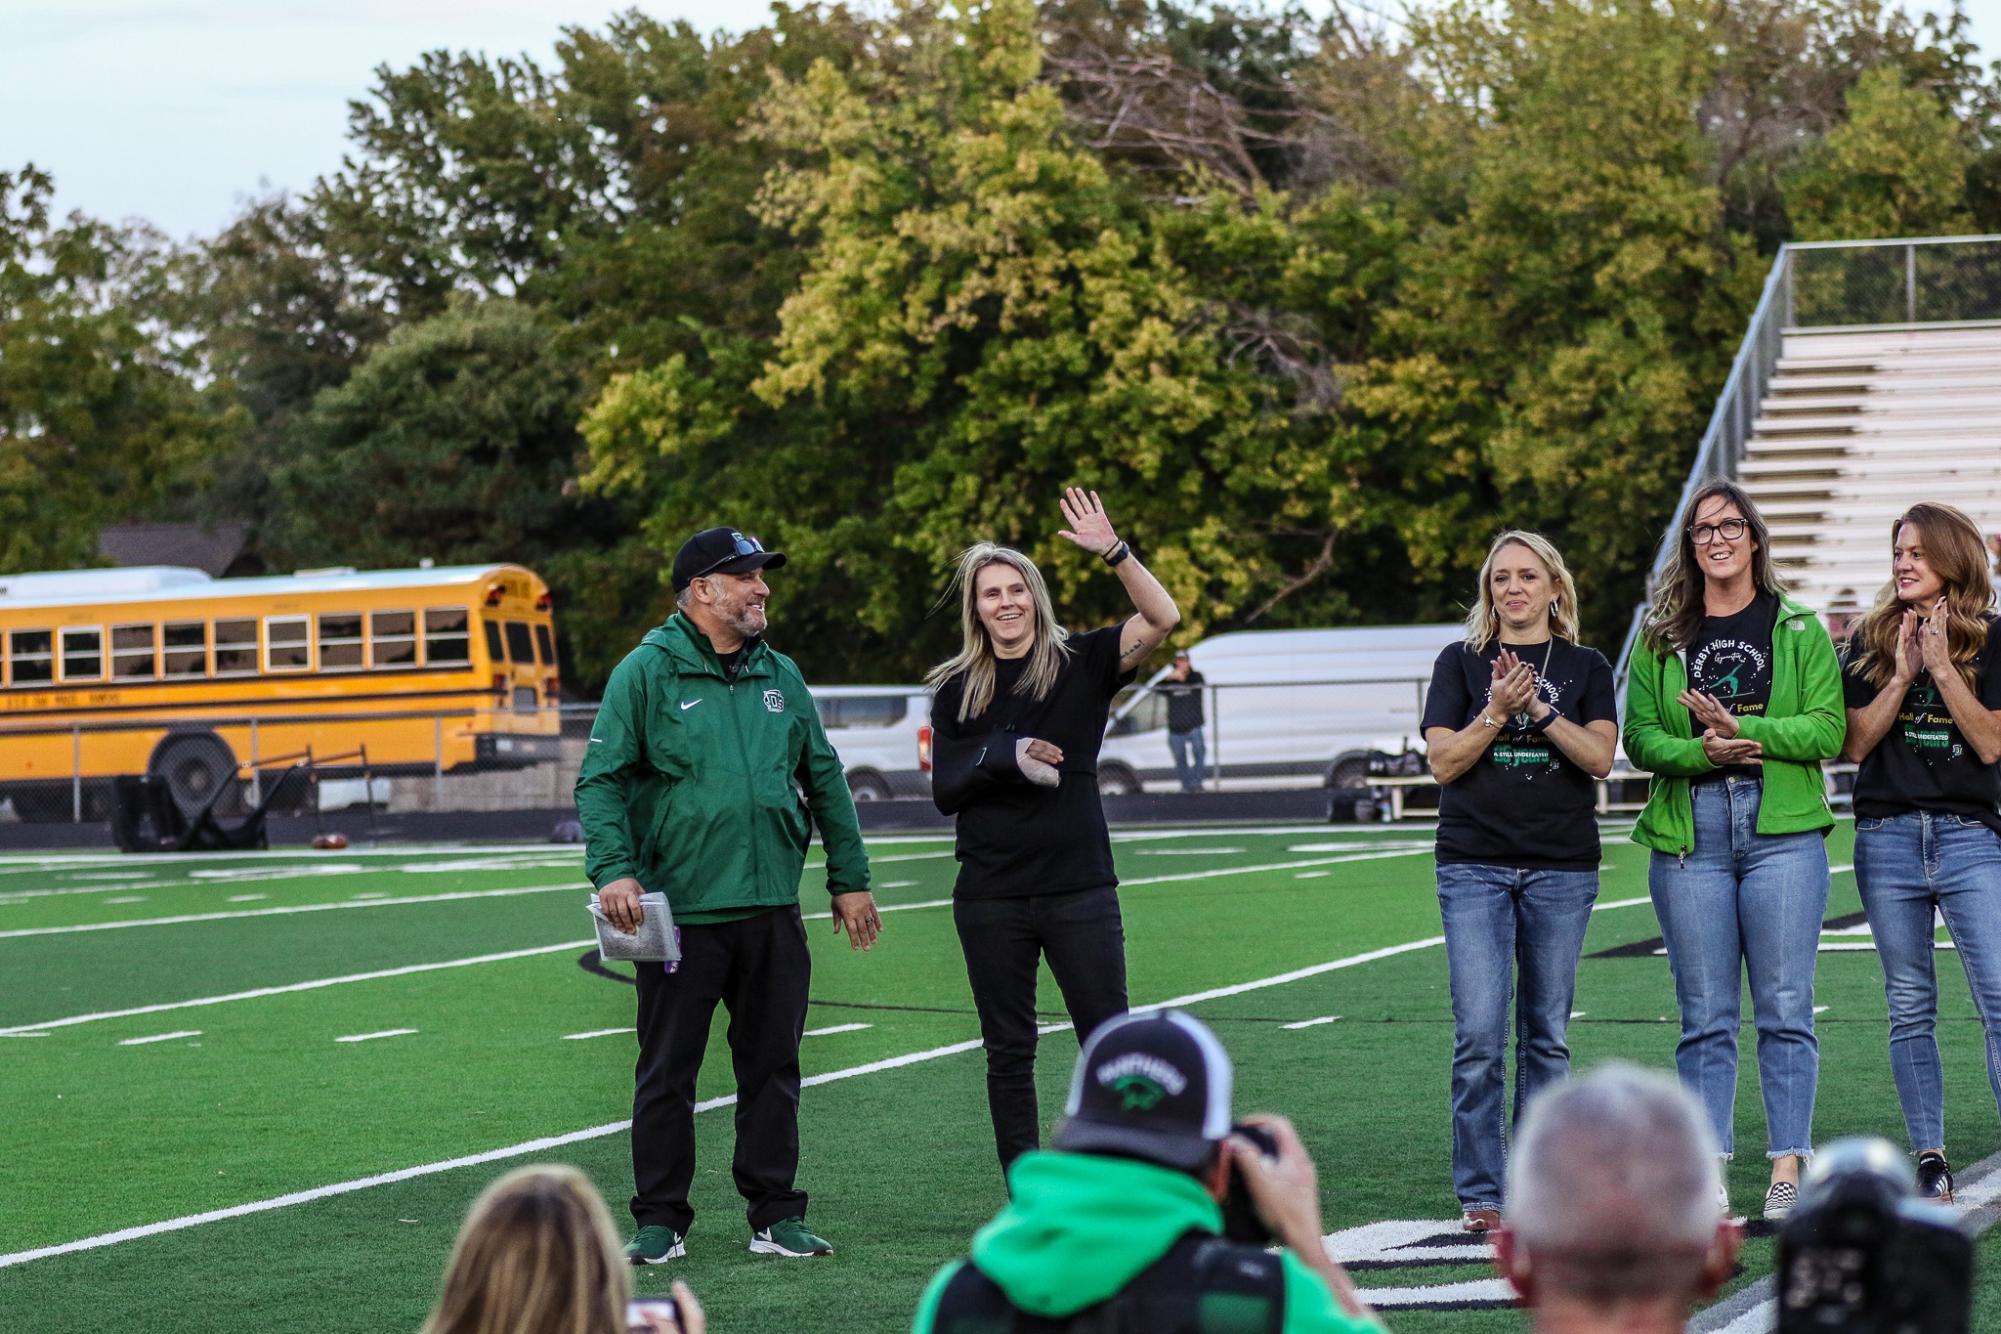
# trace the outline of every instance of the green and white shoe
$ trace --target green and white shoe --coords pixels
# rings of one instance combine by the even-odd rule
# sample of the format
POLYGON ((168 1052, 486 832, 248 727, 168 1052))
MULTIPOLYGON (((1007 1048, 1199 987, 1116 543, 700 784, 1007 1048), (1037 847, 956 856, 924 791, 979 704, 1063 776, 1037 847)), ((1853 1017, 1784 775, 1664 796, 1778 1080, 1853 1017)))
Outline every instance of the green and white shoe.
POLYGON ((833 1249, 831 1243, 809 1231, 800 1217, 780 1221, 765 1229, 754 1231, 748 1248, 751 1253, 800 1258, 832 1255, 833 1249))
POLYGON ((640 1228, 625 1248, 625 1255, 633 1265, 657 1264, 686 1256, 684 1235, 664 1226, 654 1225, 640 1228))

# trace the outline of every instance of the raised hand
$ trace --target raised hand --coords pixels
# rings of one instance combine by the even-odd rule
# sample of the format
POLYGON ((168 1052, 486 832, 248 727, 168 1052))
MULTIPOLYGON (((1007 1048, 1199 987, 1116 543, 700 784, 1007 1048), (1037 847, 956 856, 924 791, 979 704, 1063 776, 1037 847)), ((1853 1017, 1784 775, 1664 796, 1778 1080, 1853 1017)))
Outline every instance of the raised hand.
POLYGON ((1535 697, 1535 671, 1529 664, 1518 662, 1501 678, 1492 687, 1490 698, 1492 706, 1508 716, 1524 712, 1535 697))
POLYGON ((1896 684, 1908 686, 1924 668, 1923 648, 1920 637, 1924 622, 1913 607, 1904 611, 1900 625, 1893 669, 1893 678, 1896 684))
POLYGON ((1711 694, 1690 689, 1682 691, 1678 697, 1678 702, 1689 711, 1696 726, 1712 730, 1724 739, 1735 738, 1739 730, 1737 718, 1711 694))
POLYGON ((1946 598, 1941 597, 1933 607, 1931 615, 1925 622, 1920 637, 1920 658, 1924 669, 1930 673, 1935 683, 1954 672, 1947 626, 1946 598))
POLYGON ((1097 493, 1069 486, 1059 502, 1068 527, 1059 531, 1058 535, 1095 554, 1103 556, 1117 548, 1119 539, 1106 514, 1097 493))

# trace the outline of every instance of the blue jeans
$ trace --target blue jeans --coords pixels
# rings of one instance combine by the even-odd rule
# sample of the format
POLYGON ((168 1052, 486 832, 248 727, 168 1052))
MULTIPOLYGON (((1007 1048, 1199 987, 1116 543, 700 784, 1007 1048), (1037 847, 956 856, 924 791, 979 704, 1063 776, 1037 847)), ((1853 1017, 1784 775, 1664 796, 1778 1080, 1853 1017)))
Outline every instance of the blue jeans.
POLYGON ((1890 1021, 1889 1051, 1897 1091, 1913 1150, 1945 1147, 1941 1060, 1934 1036, 1938 994, 1934 968, 1934 909, 1942 914, 1959 953, 1985 1033, 1990 1084, 2001 1107, 2001 1042, 1997 1042, 1997 1024, 2001 1022, 2001 837, 1974 818, 1926 812, 1911 812, 1888 818, 1858 819, 1855 872, 1884 975, 1890 1021))
POLYGON ((1186 792, 1199 790, 1204 777, 1205 743, 1203 730, 1199 728, 1190 731, 1169 733, 1169 743, 1175 769, 1181 789, 1186 792))
POLYGON ((1814 973, 1830 881, 1824 841, 1819 831, 1766 836, 1754 832, 1763 788, 1757 779, 1726 778, 1692 785, 1694 847, 1684 860, 1656 850, 1650 859, 1649 888, 1664 938, 1682 1020, 1676 1062, 1683 1084, 1703 1103, 1722 1152, 1732 1154, 1743 973, 1748 970, 1757 1039, 1757 1059, 1767 1125, 1769 1157, 1810 1154, 1819 1058, 1813 1020, 1814 973))
POLYGON ((1598 889, 1598 871, 1547 871, 1481 864, 1441 864, 1435 869, 1445 935, 1455 1033, 1451 1078, 1453 1184, 1463 1209, 1501 1209, 1509 1128, 1505 1050, 1512 998, 1516 1040, 1515 1118, 1539 1090, 1565 1077, 1570 1063, 1566 1035, 1582 944, 1598 889), (1518 996, 1512 996, 1516 969, 1520 979, 1518 996))

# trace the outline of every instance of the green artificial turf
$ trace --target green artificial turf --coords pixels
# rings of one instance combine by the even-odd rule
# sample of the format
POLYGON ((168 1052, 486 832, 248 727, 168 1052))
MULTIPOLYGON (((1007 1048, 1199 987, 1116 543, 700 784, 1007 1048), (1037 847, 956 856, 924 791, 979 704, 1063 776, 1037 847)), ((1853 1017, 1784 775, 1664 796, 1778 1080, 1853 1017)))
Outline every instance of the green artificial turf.
MULTIPOLYGON (((584 970, 582 944, 526 957, 47 1028, 45 1037, 0 1037, 0 1255, 581 1132, 561 1146, 0 1269, 0 1330, 413 1330, 427 1309, 460 1218, 483 1186, 519 1162, 558 1158, 586 1169, 624 1218, 632 1037, 565 1037, 632 1024, 630 985, 584 970), (351 1044, 335 1038, 406 1028, 416 1032, 351 1044), (125 1040, 191 1030, 198 1035, 132 1046, 125 1040)), ((1246 987, 1189 1004, 1217 1028, 1237 1061, 1239 1108, 1291 1115, 1318 1159, 1330 1230, 1411 1217, 1453 1227, 1446 1096, 1452 1036, 1442 950, 1434 944, 1297 978, 1286 975, 1439 934, 1423 825, 1386 830, 1127 832, 1117 844, 1135 1004, 1246 987)), ((644 1292, 685 1276, 712 1311, 712 1328, 904 1329, 922 1284, 1002 1202, 977 1050, 932 1054, 978 1037, 947 899, 954 869, 947 842, 919 837, 871 844, 888 930, 873 954, 854 955, 824 920, 809 923, 815 967, 807 1029, 866 1022, 870 1028, 805 1039, 807 1076, 837 1076, 803 1094, 801 1183, 836 1257, 799 1263, 752 1256, 729 1169, 732 1128, 727 1108, 702 1113, 689 1260, 637 1274, 644 1292), (910 1064, 849 1072, 920 1053, 910 1064)), ((580 861, 574 850, 471 851, 387 856, 0 861, 0 934, 228 912, 216 920, 0 937, 0 1028, 585 940, 580 861)), ((1580 975, 1571 1042, 1580 1067, 1615 1058, 1671 1069, 1677 1026, 1665 961, 1657 956, 1593 957, 1658 934, 1645 894, 1645 854, 1614 836, 1580 975)), ((1884 1001, 1873 953, 1823 953, 1817 982, 1823 1070, 1815 1134, 1901 1133, 1885 1050, 1884 1001)), ((1941 954, 1941 1030, 1954 1161, 1967 1165, 2001 1149, 1975 1015, 1955 957, 1941 954)), ((1764 1191, 1763 1126, 1747 1020, 1732 1188, 1739 1210, 1754 1213, 1764 1191)), ((1442 1264, 1358 1272, 1375 1289, 1480 1281, 1487 1276, 1477 1247, 1442 1264)), ((1389 1311, 1396 1330, 1517 1330, 1518 1312, 1389 1311)), ((1056 1116, 1077 1039, 1064 1031, 1045 1038, 1040 1080, 1046 1114, 1056 1116)), ((699 1093, 715 1099, 731 1089, 720 1014, 699 1093)), ((1851 874, 1836 874, 1830 918, 1859 911, 1851 874)), ((1771 1242, 1752 1240, 1739 1286, 1769 1270, 1771 1242)), ((817 871, 807 872, 806 910, 825 911, 817 871)), ((1045 974, 1040 1007, 1060 1023, 1060 998, 1045 974)), ((1835 864, 1849 861, 1848 825, 1829 842, 1835 864)), ((2001 1288, 1985 1285, 1981 1308, 2001 1314, 2001 1288)))

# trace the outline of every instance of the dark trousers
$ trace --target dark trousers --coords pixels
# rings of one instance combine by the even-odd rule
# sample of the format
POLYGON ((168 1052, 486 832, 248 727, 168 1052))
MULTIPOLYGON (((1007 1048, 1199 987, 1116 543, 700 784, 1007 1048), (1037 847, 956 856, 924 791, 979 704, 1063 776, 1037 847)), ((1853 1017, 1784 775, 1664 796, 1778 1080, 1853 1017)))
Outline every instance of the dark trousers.
POLYGON ((659 962, 638 964, 638 1048, 631 1138, 635 1187, 630 1210, 640 1226, 663 1225, 685 1235, 695 1217, 688 1201, 695 1160, 694 1112, 696 1085, 718 1000, 730 1015, 727 1033, 736 1084, 734 1178, 753 1230, 805 1214, 808 1196, 794 1188, 799 1156, 800 1045, 808 1002, 810 959, 800 909, 795 905, 735 921, 681 927, 682 960, 677 972, 667 973, 659 962))
POLYGON ((954 917, 966 961, 986 1053, 988 1097, 999 1157, 1004 1172, 1020 1154, 1039 1147, 1040 1118, 1034 1078, 1037 1037, 1036 996, 1039 958, 1046 957, 1080 1042, 1100 1023, 1128 1010, 1123 930, 1116 888, 1106 888, 1009 898, 954 900, 954 917))

